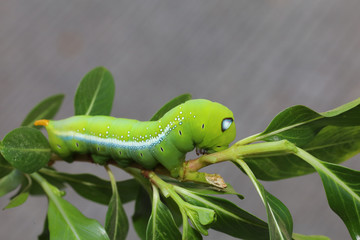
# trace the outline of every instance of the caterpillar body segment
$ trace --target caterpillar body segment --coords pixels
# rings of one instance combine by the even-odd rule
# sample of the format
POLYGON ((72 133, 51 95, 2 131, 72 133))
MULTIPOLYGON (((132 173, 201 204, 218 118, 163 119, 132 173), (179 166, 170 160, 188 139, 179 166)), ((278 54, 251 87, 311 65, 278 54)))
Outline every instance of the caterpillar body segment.
POLYGON ((191 151, 196 147, 208 152, 215 152, 226 148, 234 140, 236 133, 232 112, 223 105, 203 99, 188 101, 172 109, 157 121, 143 121, 105 116, 76 116, 61 120, 37 120, 34 125, 45 125, 52 150, 61 157, 68 158, 74 153, 91 153, 96 155, 108 157, 116 161, 121 165, 134 161, 140 164, 145 168, 152 169, 159 163, 169 170, 173 177, 177 177, 185 159, 186 153, 191 151))

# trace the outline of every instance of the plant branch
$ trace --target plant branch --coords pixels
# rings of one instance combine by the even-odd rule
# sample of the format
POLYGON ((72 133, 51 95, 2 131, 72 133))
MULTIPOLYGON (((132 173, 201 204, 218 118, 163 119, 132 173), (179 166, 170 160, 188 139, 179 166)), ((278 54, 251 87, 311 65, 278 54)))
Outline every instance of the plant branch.
POLYGON ((297 151, 296 146, 290 142, 286 140, 280 140, 282 141, 270 142, 266 142, 244 145, 240 141, 236 143, 229 148, 223 151, 207 155, 204 155, 196 159, 185 162, 183 167, 184 175, 188 172, 194 172, 200 169, 209 165, 225 161, 233 161, 240 158, 241 159, 247 157, 256 157, 265 154, 288 153, 292 153, 297 151))

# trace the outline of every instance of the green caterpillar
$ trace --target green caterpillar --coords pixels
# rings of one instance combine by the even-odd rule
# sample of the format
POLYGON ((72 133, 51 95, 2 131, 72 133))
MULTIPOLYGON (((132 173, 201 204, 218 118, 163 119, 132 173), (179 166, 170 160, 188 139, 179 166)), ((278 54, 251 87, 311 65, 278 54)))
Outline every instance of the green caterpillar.
POLYGON ((39 120, 35 122, 37 126, 41 125, 46 127, 51 148, 55 153, 64 158, 69 158, 74 153, 91 153, 95 155, 113 159, 122 166, 130 162, 135 161, 147 169, 152 169, 159 163, 169 170, 173 177, 179 177, 179 170, 185 160, 186 153, 192 151, 195 147, 203 152, 209 153, 226 149, 231 142, 235 139, 236 131, 233 114, 229 109, 218 103, 203 99, 197 99, 188 101, 175 107, 169 111, 160 119, 156 121, 143 121, 105 116, 76 116, 61 120, 39 120))

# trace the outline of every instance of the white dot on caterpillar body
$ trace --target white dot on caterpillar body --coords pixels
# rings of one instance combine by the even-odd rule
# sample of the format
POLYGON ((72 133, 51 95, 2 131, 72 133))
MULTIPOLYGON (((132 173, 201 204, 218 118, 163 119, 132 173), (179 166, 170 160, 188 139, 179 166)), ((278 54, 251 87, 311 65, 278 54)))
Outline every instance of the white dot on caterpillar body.
POLYGON ((83 131, 85 131, 85 128, 83 128, 83 131))

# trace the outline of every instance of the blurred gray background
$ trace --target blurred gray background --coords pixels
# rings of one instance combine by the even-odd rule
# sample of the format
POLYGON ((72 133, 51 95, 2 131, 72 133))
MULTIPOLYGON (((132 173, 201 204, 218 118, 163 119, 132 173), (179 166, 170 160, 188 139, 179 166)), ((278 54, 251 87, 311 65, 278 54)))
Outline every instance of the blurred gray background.
MULTIPOLYGON (((0 138, 19 125, 30 109, 44 98, 57 93, 66 93, 66 98, 56 118, 60 119, 73 115, 73 97, 78 83, 87 72, 99 65, 105 66, 113 73, 116 83, 116 95, 112 116, 147 120, 163 104, 177 95, 188 92, 195 98, 205 98, 220 102, 232 109, 236 118, 238 132, 237 139, 262 131, 276 114, 287 107, 301 103, 321 112, 334 108, 360 96, 360 2, 356 0, 225 0, 169 1, 141 0, 111 1, 89 0, 0 0, 0 138)), ((294 232, 306 234, 323 234, 335 239, 350 239, 345 226, 329 208, 320 179, 316 174, 275 182, 264 182, 267 189, 287 205, 294 219, 294 232)), ((47 206, 47 199, 32 197, 21 207, 0 212, 0 238, 8 240, 35 239, 41 233, 47 206)), ((247 198, 242 201, 231 198, 239 206, 266 220, 265 210, 247 177, 230 164, 225 163, 206 170, 219 173, 247 198)), ((86 201, 69 189, 66 197, 87 216, 104 222, 106 207, 86 201)), ((92 172, 101 177, 108 178, 105 170, 101 167, 88 164, 64 164, 55 165, 59 170, 73 173, 92 172)), ((203 239, 234 239, 211 230, 210 235, 203 239)), ((344 165, 360 170, 359 157, 347 161, 344 165)), ((127 174, 114 169, 119 180, 129 178, 127 174)), ((126 204, 127 214, 132 217, 134 203, 126 204)), ((127 239, 138 239, 131 227, 127 239)), ((0 209, 7 204, 7 198, 0 198, 0 209)))

